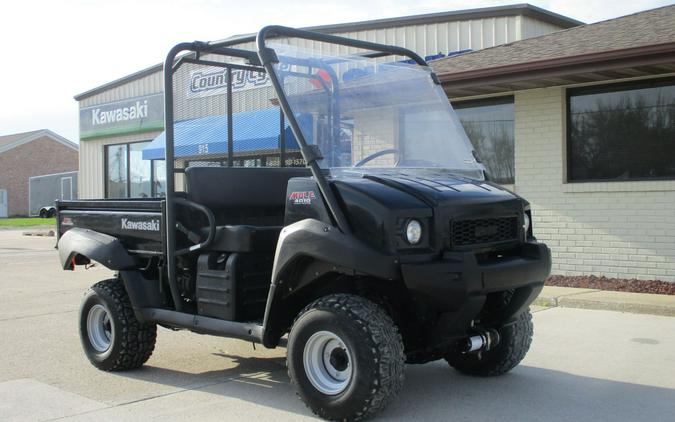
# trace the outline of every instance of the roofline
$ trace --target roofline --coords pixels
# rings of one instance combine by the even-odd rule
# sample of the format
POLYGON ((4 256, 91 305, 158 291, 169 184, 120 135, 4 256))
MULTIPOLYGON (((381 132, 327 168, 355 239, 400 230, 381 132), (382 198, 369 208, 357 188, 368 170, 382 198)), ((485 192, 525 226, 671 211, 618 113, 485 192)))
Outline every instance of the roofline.
MULTIPOLYGON (((539 20, 559 26, 566 29, 586 24, 585 23, 547 10, 527 3, 480 8, 423 14, 399 17, 316 26, 301 28, 305 30, 329 33, 351 31, 369 30, 404 26, 436 23, 448 21, 452 17, 466 19, 476 19, 490 17, 496 17, 520 15, 539 18, 539 20)), ((251 42, 255 40, 256 34, 251 33, 232 36, 221 41, 251 42)))
POLYGON ((447 85, 453 89, 459 89, 471 87, 488 83, 493 84, 504 84, 521 80, 537 78, 552 77, 584 71, 597 71, 610 69, 629 61, 634 65, 639 61, 639 65, 644 66, 675 61, 675 42, 668 42, 635 47, 583 54, 529 62, 451 73, 438 73, 439 79, 443 85, 447 85))
POLYGON ((451 20, 477 19, 489 17, 496 17, 520 15, 537 18, 542 21, 566 28, 584 25, 585 23, 569 17, 526 3, 460 10, 456 11, 441 12, 365 21, 311 27, 305 29, 310 30, 333 32, 345 30, 353 30, 378 29, 390 27, 436 23, 448 21, 448 18, 456 18, 451 20))
POLYGON ((48 129, 44 129, 37 131, 33 132, 29 135, 18 139, 15 141, 4 146, 0 147, 0 154, 4 153, 8 151, 17 147, 33 141, 43 136, 48 136, 54 140, 76 151, 79 151, 79 145, 63 137, 48 129))
MULTIPOLYGON (((539 20, 559 26, 565 29, 585 24, 583 22, 525 3, 509 5, 469 9, 381 19, 307 27, 300 29, 325 33, 330 33, 351 31, 370 30, 411 25, 429 24, 462 19, 476 19, 490 17, 496 17, 520 15, 536 18, 539 20)), ((162 70, 162 64, 160 63, 73 96, 75 100, 79 101, 107 90, 141 78, 162 70)), ((213 41, 217 43, 225 42, 229 45, 255 41, 257 33, 237 35, 221 40, 213 41)))

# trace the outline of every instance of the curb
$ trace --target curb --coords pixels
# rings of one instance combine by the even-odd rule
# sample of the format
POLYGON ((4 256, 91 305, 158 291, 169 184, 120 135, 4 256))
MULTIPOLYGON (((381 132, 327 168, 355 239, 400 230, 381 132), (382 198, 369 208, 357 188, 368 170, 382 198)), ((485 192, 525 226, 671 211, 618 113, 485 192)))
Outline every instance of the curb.
POLYGON ((590 289, 585 289, 545 286, 538 298, 532 304, 549 308, 556 307, 602 310, 616 311, 620 312, 666 316, 675 316, 675 296, 651 294, 605 291, 590 289))

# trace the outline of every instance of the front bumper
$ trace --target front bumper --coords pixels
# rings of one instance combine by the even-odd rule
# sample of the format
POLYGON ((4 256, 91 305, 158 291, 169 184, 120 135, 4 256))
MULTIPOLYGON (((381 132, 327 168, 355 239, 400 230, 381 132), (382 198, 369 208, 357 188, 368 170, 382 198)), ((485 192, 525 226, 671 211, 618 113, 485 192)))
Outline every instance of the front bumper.
POLYGON ((522 245, 521 253, 516 257, 511 257, 489 262, 479 262, 473 252, 451 252, 444 254, 442 260, 424 263, 402 264, 401 269, 404 281, 408 289, 424 298, 442 311, 456 311, 475 299, 485 296, 490 293, 508 290, 524 290, 519 296, 523 296, 521 309, 531 303, 539 293, 551 269, 551 254, 549 248, 544 244, 536 242, 529 242, 522 245))

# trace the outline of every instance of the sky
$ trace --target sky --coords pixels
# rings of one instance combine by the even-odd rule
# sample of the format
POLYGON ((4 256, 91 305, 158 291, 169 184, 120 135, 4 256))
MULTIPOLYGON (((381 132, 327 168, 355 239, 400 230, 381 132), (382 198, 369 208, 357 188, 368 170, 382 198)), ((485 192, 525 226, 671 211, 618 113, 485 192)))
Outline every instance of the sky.
MULTIPOLYGON (((340 23, 519 3, 523 0, 506 1, 402 0, 390 1, 378 0, 300 1, 278 0, 258 0, 254 2, 225 0, 26 0, 4 2, 0 8, 0 38, 4 43, 0 69, 0 135, 47 128, 73 141, 78 142, 78 108, 73 96, 152 65, 162 62, 169 49, 178 42, 197 40, 218 40, 237 34, 255 32, 265 25, 274 24, 298 27, 340 23)), ((674 3, 675 1, 645 0, 548 0, 529 3, 584 22, 591 23, 674 3)))

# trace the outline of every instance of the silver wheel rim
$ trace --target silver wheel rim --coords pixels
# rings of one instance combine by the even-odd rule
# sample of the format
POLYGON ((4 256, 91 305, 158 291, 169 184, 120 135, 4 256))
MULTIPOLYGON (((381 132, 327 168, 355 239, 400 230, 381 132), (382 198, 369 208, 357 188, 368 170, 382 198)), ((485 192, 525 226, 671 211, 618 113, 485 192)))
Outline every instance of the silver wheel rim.
POLYGON ((303 361, 305 372, 311 384, 318 390, 327 395, 336 395, 345 390, 351 381, 353 370, 352 357, 350 351, 340 337, 333 333, 328 331, 320 331, 315 333, 310 337, 305 345, 303 353, 303 361))
POLYGON ((87 318, 87 332, 90 343, 95 350, 102 353, 107 351, 112 343, 113 339, 113 327, 108 310, 102 304, 97 304, 90 308, 87 318))

